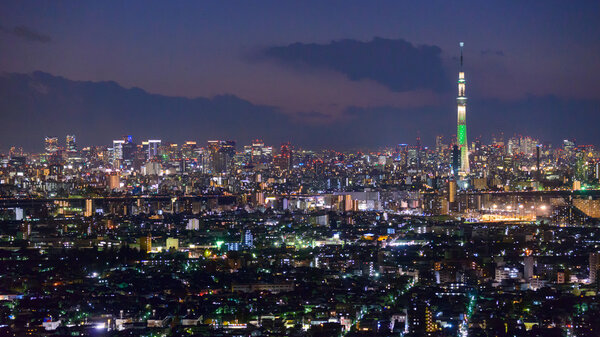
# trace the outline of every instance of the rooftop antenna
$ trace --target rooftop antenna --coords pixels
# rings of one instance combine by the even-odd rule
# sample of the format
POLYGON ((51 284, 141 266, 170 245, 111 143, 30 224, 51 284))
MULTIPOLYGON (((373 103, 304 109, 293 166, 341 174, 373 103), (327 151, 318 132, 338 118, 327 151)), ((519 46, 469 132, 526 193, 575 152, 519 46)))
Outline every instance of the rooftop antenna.
POLYGON ((462 72, 463 62, 463 52, 464 42, 460 42, 459 44, 460 48, 460 68, 462 72))

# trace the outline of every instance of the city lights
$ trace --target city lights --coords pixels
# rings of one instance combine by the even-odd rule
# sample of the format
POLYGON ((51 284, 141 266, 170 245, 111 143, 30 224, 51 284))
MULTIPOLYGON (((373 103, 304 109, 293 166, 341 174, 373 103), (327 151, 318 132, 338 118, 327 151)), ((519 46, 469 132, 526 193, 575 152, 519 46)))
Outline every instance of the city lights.
POLYGON ((42 2, 31 0, 0 2, 0 113, 0 336, 136 336, 453 337, 512 336, 517 337, 600 336, 600 108, 598 41, 600 4, 592 1, 464 4, 451 2, 285 2, 122 2, 42 2))

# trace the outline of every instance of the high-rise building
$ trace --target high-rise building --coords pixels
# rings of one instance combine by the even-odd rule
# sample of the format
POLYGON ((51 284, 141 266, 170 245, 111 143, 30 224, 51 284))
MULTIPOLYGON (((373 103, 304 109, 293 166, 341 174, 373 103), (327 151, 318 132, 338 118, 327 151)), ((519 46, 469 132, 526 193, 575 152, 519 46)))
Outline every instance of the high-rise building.
POLYGON ((251 231, 249 230, 245 230, 244 232, 243 243, 245 246, 250 248, 254 246, 253 240, 253 236, 251 231))
POLYGON ((527 280, 531 279, 534 275, 534 265, 535 261, 533 256, 527 255, 524 259, 524 272, 523 274, 525 279, 527 280))
POLYGON ((420 336, 428 336, 434 333, 439 329, 431 311, 429 300, 424 300, 415 294, 410 299, 408 310, 408 329, 411 335, 420 336))
POLYGON ((420 136, 417 136, 416 140, 415 149, 416 152, 414 153, 416 154, 415 163, 416 170, 419 171, 421 170, 421 165, 422 147, 421 140, 420 136))
POLYGON ((456 201, 457 187, 456 181, 452 180, 451 179, 448 183, 448 202, 453 203, 456 201))
POLYGON ((45 137, 45 150, 46 154, 53 154, 57 153, 59 148, 58 143, 58 138, 56 137, 47 137, 49 136, 45 137))
POLYGON ((113 163, 117 163, 123 160, 123 145, 125 144, 125 140, 119 139, 121 140, 113 140, 112 154, 112 159, 113 163))
POLYGON ((262 163, 266 163, 271 161, 272 155, 273 150, 271 146, 266 146, 262 140, 253 140, 252 145, 244 146, 244 154, 248 163, 255 163, 253 164, 262 163))
POLYGON ((533 157, 536 153, 536 147, 539 143, 538 141, 529 137, 525 136, 525 137, 521 136, 517 137, 516 136, 509 139, 507 145, 507 154, 512 156, 513 155, 524 155, 528 157, 533 157))
POLYGON ((589 256, 589 278, 590 284, 594 284, 598 281, 598 277, 597 272, 598 272, 598 268, 600 265, 600 253, 590 253, 589 256))
POLYGON ((541 176, 540 165, 540 158, 541 144, 537 144, 536 147, 536 180, 539 181, 541 180, 541 176))
POLYGON ((141 237, 138 238, 138 243, 141 252, 150 253, 152 250, 152 238, 149 233, 147 236, 141 237))
POLYGON ((194 141, 187 141, 182 145, 181 152, 183 158, 186 159, 197 157, 196 153, 197 143, 194 141))
POLYGON ((457 125, 457 142, 460 152, 460 173, 464 175, 469 174, 469 156, 467 139, 466 116, 466 106, 467 98, 465 94, 466 85, 465 82, 465 75, 463 69, 463 49, 464 43, 460 42, 461 53, 460 58, 460 67, 458 83, 458 87, 457 108, 458 112, 457 125))
POLYGON ((293 166, 293 151, 292 147, 290 143, 285 143, 281 145, 279 155, 275 157, 274 161, 274 165, 278 167, 283 170, 288 170, 292 168, 293 166))
POLYGON ((67 135, 66 138, 66 151, 70 153, 74 153, 77 152, 76 138, 75 135, 67 135))
POLYGON ((398 161, 401 167, 406 168, 407 168, 408 164, 408 144, 398 144, 396 148, 396 161, 398 161))
POLYGON ((85 203, 85 207, 84 216, 87 217, 91 217, 93 214, 93 200, 91 199, 86 199, 85 203))
POLYGON ((565 139, 564 141, 563 139, 563 149, 566 151, 571 151, 573 150, 575 146, 575 142, 570 140, 565 139))
POLYGON ((120 189, 120 177, 118 173, 116 172, 112 172, 108 177, 108 186, 110 190, 120 189))
POLYGON ((122 162, 124 166, 132 166, 134 161, 136 157, 137 147, 135 143, 133 142, 133 138, 132 136, 128 136, 123 140, 125 141, 122 145, 121 153, 122 157, 122 162))
POLYGON ((209 159, 210 168, 212 173, 223 173, 227 171, 231 166, 232 161, 235 154, 235 141, 210 140, 212 141, 208 141, 209 159))
POLYGON ((458 145, 454 145, 452 151, 452 162, 451 166, 452 168, 452 172, 455 177, 458 176, 460 168, 460 151, 458 145))
POLYGON ((161 140, 149 140, 143 144, 147 146, 147 159, 150 160, 157 156, 159 153, 159 149, 161 145, 161 140))
POLYGON ((443 150, 444 145, 443 144, 443 136, 441 135, 437 135, 435 139, 435 150, 438 154, 439 153, 443 150))

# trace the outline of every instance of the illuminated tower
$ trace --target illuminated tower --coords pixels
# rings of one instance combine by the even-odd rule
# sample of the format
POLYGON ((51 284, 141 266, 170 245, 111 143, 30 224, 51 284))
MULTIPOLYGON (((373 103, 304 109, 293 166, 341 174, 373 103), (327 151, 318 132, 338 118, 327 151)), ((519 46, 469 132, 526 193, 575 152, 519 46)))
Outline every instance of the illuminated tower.
POLYGON ((465 43, 460 42, 461 53, 460 60, 460 67, 458 83, 458 87, 457 108, 458 112, 457 125, 457 142, 460 152, 460 174, 465 175, 469 173, 469 159, 466 124, 466 102, 467 98, 465 95, 465 76, 462 68, 463 62, 463 53, 462 49, 465 43))

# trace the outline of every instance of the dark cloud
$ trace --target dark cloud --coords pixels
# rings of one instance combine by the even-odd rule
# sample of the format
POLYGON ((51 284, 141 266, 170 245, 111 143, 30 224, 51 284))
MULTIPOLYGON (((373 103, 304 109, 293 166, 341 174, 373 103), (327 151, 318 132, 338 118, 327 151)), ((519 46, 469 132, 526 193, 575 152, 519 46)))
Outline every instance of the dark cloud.
POLYGON ((442 51, 438 46, 422 45, 417 46, 403 39, 386 39, 377 37, 367 42, 349 39, 333 41, 327 44, 315 44, 295 43, 285 46, 275 46, 263 49, 261 55, 266 58, 280 61, 284 64, 299 67, 310 67, 337 71, 347 76, 351 81, 372 80, 381 84, 393 91, 402 92, 420 89, 428 89, 439 92, 448 89, 451 82, 444 71, 441 56, 442 51))
POLYGON ((23 26, 17 26, 11 29, 0 26, 0 31, 14 36, 26 40, 36 42, 47 43, 52 41, 51 37, 45 34, 40 33, 33 30, 27 27, 23 26))
POLYGON ((504 56, 505 56, 504 52, 501 50, 496 50, 486 49, 481 51, 481 55, 485 56, 487 55, 504 56))
POLYGON ((330 122, 334 119, 331 115, 316 111, 300 111, 302 112, 297 112, 295 116, 297 120, 304 122, 315 123, 323 123, 330 122))
POLYGON ((229 138, 244 141, 262 137, 267 141, 274 141, 287 135, 286 127, 291 124, 289 118, 274 107, 256 105, 232 95, 222 95, 211 98, 198 97, 193 99, 152 94, 138 88, 126 89, 114 82, 73 81, 41 72, 29 74, 0 74, 0 114, 4 120, 0 126, 0 144, 19 144, 28 149, 39 150, 45 135, 63 136, 68 133, 75 133, 83 144, 108 144, 113 138, 131 134, 139 139, 157 137, 176 142, 192 139, 229 138))
MULTIPOLYGON (((292 115, 282 113, 277 107, 257 105, 232 95, 224 95, 207 98, 201 97, 193 99, 152 94, 138 88, 127 89, 114 82, 96 82, 74 81, 40 72, 30 74, 6 74, 0 75, 0 141, 3 150, 12 145, 20 145, 30 150, 41 151, 43 137, 49 135, 61 136, 75 132, 81 144, 110 144, 112 139, 131 134, 138 139, 161 138, 167 141, 180 142, 187 140, 233 139, 244 145, 257 137, 272 145, 288 141, 311 148, 362 149, 413 142, 419 131, 424 144, 432 144, 435 135, 445 135, 448 140, 456 131, 455 100, 449 96, 447 105, 412 108, 385 106, 368 108, 350 107, 338 118, 332 118, 316 110, 292 115)), ((502 132, 507 136, 519 133, 556 143, 565 138, 576 138, 581 143, 600 144, 600 134, 585 125, 600 125, 600 100, 565 99, 552 96, 531 96, 516 100, 470 100, 467 109, 468 140, 502 132)))

